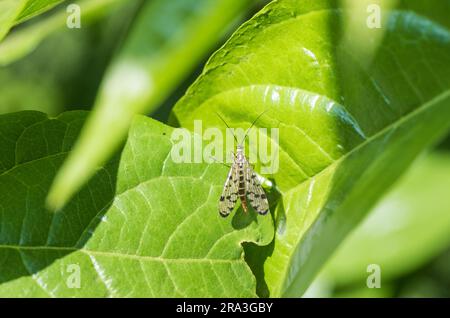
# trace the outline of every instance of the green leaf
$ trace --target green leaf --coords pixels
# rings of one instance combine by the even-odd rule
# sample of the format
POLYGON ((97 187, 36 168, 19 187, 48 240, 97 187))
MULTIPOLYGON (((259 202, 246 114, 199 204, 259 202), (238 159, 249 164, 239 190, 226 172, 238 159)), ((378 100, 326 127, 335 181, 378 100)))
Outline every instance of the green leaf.
MULTIPOLYGON (((36 23, 21 29, 7 37, 4 41, 0 43, 0 65, 3 66, 7 65, 21 58, 30 53, 39 45, 41 41, 54 32, 66 26, 66 22, 68 15, 65 8, 52 15, 36 23)), ((110 11, 114 4, 124 2, 121 0, 98 0, 94 1, 82 0, 75 3, 80 6, 82 14, 82 23, 88 22, 94 18, 99 18, 110 11)))
POLYGON ((121 51, 111 66, 101 87, 93 110, 71 155, 58 174, 52 187, 48 200, 49 207, 57 209, 64 205, 67 201, 94 172, 97 166, 101 165, 117 148, 125 137, 133 116, 138 113, 146 113, 155 110, 181 82, 218 40, 240 13, 249 5, 249 1, 235 0, 175 0, 171 1, 157 0, 147 3, 141 11, 121 51))
POLYGON ((11 27, 24 21, 34 16, 44 12, 52 8, 63 0, 0 0, 0 42, 7 33, 8 33, 11 27))
POLYGON ((181 296, 200 297, 242 297, 255 296, 256 280, 243 258, 242 241, 268 244, 273 237, 272 218, 238 212, 232 217, 224 219, 217 213, 217 203, 228 170, 219 164, 186 164, 174 163, 171 158, 171 135, 174 129, 144 117, 137 117, 132 125, 127 143, 121 155, 99 170, 91 181, 58 214, 45 210, 45 197, 53 177, 69 151, 87 114, 80 112, 65 113, 53 120, 35 112, 23 112, 0 116, 0 144, 2 148, 0 183, 0 264, 6 264, 0 272, 0 296, 110 297, 177 297, 181 296), (76 273, 80 273, 79 288, 70 288, 76 273))
POLYGON ((371 61, 364 60, 341 44, 343 10, 338 5, 338 1, 303 1, 285 0, 271 3, 236 32, 226 45, 213 55, 201 75, 175 107, 172 121, 193 130, 193 119, 203 119, 203 127, 224 126, 214 112, 220 113, 231 127, 247 127, 263 110, 268 111, 256 122, 257 127, 279 127, 279 169, 271 175, 281 195, 275 212, 276 234, 274 242, 265 249, 249 247, 247 258, 258 278, 260 296, 301 296, 322 265, 350 230, 355 227, 389 186, 395 181, 422 150, 443 136, 450 126, 450 33, 446 28, 415 12, 398 8, 384 21, 385 34, 371 61))
POLYGON ((20 1, 14 0, 2 0, 0 3, 0 42, 4 37, 8 33, 10 28, 12 27, 17 16, 20 12, 24 6, 25 0, 20 1))
POLYGON ((49 10, 56 6, 58 4, 63 2, 65 0, 26 0, 25 2, 26 4, 23 9, 17 17, 16 20, 16 24, 22 23, 23 22, 33 17, 49 10))
POLYGON ((366 269, 369 264, 377 264, 381 267, 383 283, 415 270, 445 250, 450 245, 450 204, 447 193, 450 186, 450 155, 443 153, 435 153, 420 159, 396 185, 394 189, 384 198, 357 229, 345 240, 336 253, 323 269, 322 275, 334 285, 346 285, 359 282, 361 287, 365 285, 367 274, 366 269))

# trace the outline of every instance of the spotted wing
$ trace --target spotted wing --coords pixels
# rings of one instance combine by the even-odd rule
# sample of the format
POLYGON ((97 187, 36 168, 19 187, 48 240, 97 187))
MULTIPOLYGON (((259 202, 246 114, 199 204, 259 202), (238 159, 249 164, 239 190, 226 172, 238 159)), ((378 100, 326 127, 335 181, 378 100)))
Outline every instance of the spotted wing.
POLYGON ((246 182, 247 196, 253 209, 260 214, 263 215, 267 214, 269 211, 269 205, 267 197, 264 191, 256 174, 247 162, 246 173, 246 182))
POLYGON ((221 216, 226 217, 230 214, 234 207, 238 198, 238 186, 237 165, 233 164, 230 170, 224 185, 223 191, 219 201, 219 212, 221 216))

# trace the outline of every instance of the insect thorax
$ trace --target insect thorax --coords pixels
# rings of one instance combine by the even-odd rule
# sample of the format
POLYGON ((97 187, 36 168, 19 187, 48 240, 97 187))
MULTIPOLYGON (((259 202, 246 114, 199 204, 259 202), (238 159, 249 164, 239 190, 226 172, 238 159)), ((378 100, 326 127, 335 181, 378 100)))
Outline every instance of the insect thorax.
POLYGON ((245 156, 244 147, 242 145, 238 145, 236 150, 236 154, 235 159, 236 163, 242 163, 246 161, 245 156))

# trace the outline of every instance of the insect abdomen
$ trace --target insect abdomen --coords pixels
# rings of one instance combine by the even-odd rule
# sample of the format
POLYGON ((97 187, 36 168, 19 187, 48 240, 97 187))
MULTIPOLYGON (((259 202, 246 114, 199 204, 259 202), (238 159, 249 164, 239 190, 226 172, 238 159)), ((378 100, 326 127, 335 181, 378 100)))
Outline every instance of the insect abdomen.
POLYGON ((244 212, 247 212, 248 210, 246 194, 246 186, 244 172, 243 165, 241 164, 239 164, 239 168, 238 172, 239 177, 238 188, 238 194, 241 201, 244 212))

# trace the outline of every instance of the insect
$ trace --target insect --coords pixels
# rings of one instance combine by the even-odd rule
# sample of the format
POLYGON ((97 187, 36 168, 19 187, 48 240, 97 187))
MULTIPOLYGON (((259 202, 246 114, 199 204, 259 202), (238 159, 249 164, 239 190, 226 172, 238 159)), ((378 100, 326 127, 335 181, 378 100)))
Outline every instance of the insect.
MULTIPOLYGON (((263 113, 259 115, 248 129, 241 143, 238 143, 236 154, 232 154, 233 162, 224 185, 223 191, 219 201, 219 212, 221 216, 226 217, 229 215, 234 208, 238 198, 240 199, 244 212, 248 213, 248 202, 256 212, 262 215, 266 215, 269 211, 269 205, 267 197, 256 174, 253 170, 245 155, 244 148, 242 144, 246 137, 248 132, 253 126, 258 119, 262 116, 263 113)), ((229 128, 226 122, 219 116, 226 125, 229 128)))

